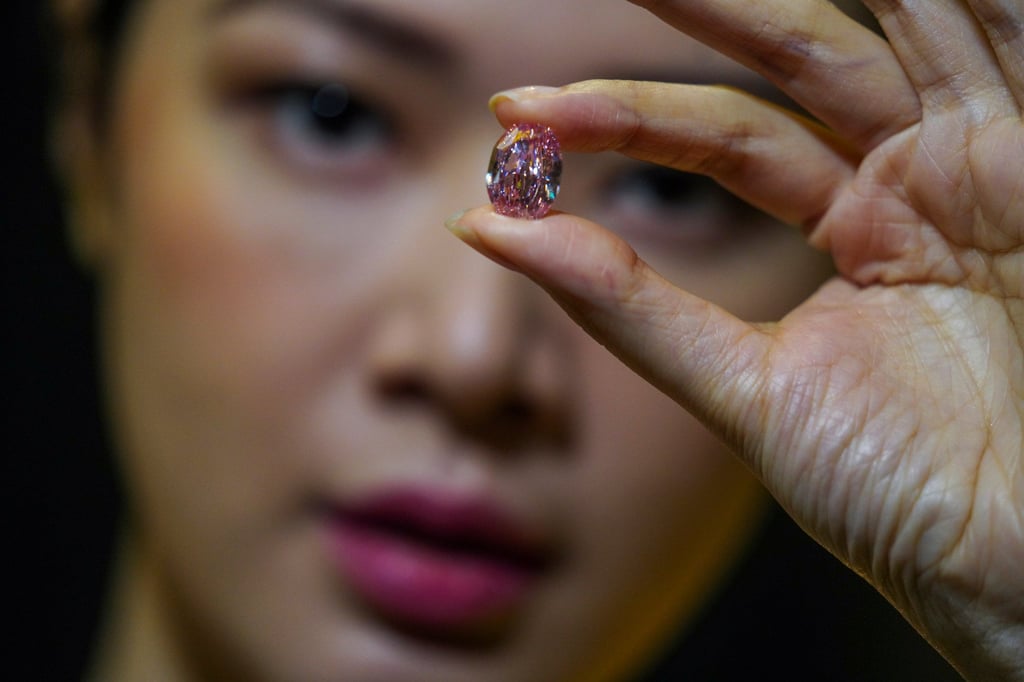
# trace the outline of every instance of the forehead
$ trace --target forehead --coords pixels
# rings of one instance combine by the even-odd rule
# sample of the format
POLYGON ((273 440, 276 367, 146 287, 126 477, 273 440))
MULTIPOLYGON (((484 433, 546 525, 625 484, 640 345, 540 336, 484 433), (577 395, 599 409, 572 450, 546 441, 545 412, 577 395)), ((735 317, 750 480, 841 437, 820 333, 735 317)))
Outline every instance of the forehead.
POLYGON ((411 18, 425 26, 436 25, 440 33, 447 33, 477 62, 490 70, 521 71, 525 74, 549 74, 556 82, 577 79, 580 71, 601 75, 617 75, 615 71, 634 70, 640 73, 669 69, 692 70, 711 59, 717 69, 734 68, 724 59, 657 20, 653 15, 622 0, 475 0, 471 3, 460 0, 370 0, 375 7, 411 18))
MULTIPOLYGON (((214 14, 229 22, 235 16, 261 12, 285 11, 319 21, 335 7, 339 16, 359 17, 356 22, 336 22, 342 35, 364 26, 401 27, 394 35, 414 43, 419 36, 432 45, 442 46, 462 79, 497 81, 501 87, 524 84, 558 84, 594 77, 646 78, 715 82, 732 82, 749 77, 745 70, 663 24, 653 16, 623 0, 345 0, 189 0, 205 14, 214 14)), ((162 0, 177 3, 182 0, 162 0)))

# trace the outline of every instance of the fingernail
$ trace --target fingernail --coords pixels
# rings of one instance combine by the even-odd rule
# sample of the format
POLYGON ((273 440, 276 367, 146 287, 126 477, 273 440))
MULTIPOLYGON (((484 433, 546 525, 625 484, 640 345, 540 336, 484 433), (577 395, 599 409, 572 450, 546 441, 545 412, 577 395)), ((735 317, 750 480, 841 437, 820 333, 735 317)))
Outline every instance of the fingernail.
POLYGON ((554 94, 560 91, 562 88, 547 86, 537 86, 535 85, 516 88, 502 91, 495 94, 491 97, 488 103, 489 109, 493 112, 502 101, 506 101, 519 102, 534 97, 554 94))
MULTIPOLYGON (((513 270, 520 270, 517 266, 492 250, 485 242, 481 241, 479 234, 462 223, 462 218, 468 213, 468 209, 454 213, 445 222, 446 228, 464 243, 498 264, 513 270)), ((499 219, 511 220, 511 219, 495 216, 499 219)))
POLYGON ((460 210, 450 216, 444 223, 446 228, 456 236, 464 241, 471 238, 471 235, 467 229, 462 225, 460 221, 467 211, 465 210, 460 210))

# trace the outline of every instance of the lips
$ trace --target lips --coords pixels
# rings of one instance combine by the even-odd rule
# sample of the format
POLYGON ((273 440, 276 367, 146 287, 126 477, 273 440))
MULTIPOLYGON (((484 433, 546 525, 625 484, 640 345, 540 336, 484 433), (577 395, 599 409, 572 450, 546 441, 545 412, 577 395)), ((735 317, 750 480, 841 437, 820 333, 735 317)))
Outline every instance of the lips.
POLYGON ((474 626, 507 614, 522 603, 549 562, 547 547, 527 527, 488 500, 414 488, 387 490, 351 505, 332 508, 329 513, 331 546, 341 572, 354 592, 379 612, 412 625, 447 629, 474 626))

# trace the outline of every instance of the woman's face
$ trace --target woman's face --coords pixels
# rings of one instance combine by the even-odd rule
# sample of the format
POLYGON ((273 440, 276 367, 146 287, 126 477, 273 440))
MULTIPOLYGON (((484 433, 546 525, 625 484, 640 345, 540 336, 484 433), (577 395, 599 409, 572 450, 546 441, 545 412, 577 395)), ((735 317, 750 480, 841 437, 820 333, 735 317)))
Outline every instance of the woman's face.
MULTIPOLYGON (((486 201, 482 174, 499 131, 484 103, 495 90, 529 83, 558 84, 598 76, 747 84, 752 77, 622 2, 525 0, 150 0, 129 30, 107 136, 100 140, 104 173, 91 201, 101 206, 78 226, 96 246, 103 293, 108 386, 154 630, 186 655, 247 679, 437 681, 594 679, 636 662, 667 627, 699 606, 746 540, 759 506, 757 487, 703 428, 587 338, 534 286, 463 247, 441 227, 450 212, 486 201)), ((620 232, 667 277, 747 318, 777 318, 820 279, 826 267, 798 235, 735 203, 711 185, 616 157, 569 157, 558 207, 593 218, 620 232)))

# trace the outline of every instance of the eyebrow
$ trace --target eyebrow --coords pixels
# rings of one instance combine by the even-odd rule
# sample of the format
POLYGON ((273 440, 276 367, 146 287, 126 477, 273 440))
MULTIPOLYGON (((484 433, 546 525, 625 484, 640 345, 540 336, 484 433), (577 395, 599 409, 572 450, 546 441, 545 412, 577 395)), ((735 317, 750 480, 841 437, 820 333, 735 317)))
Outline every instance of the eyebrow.
POLYGON ((324 21, 347 36, 354 36, 370 45, 424 68, 438 68, 450 70, 456 65, 456 54, 447 41, 415 24, 387 14, 376 9, 344 0, 224 0, 213 7, 210 14, 211 21, 218 22, 233 14, 259 6, 273 6, 310 15, 320 21, 324 21))

